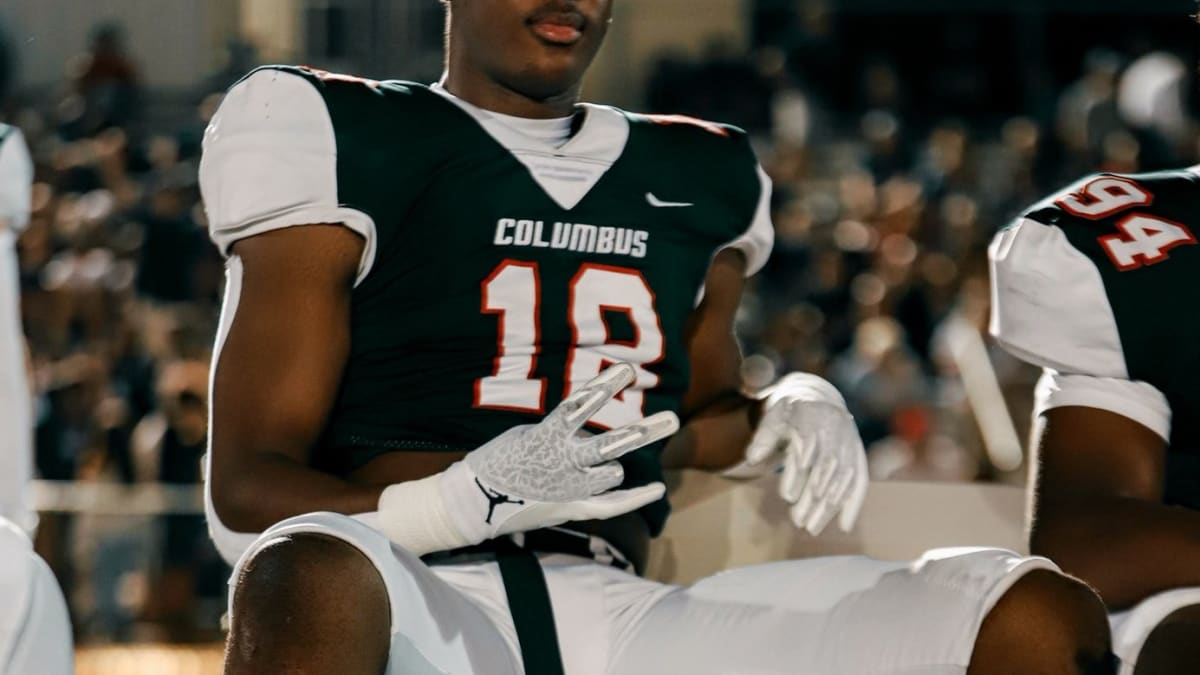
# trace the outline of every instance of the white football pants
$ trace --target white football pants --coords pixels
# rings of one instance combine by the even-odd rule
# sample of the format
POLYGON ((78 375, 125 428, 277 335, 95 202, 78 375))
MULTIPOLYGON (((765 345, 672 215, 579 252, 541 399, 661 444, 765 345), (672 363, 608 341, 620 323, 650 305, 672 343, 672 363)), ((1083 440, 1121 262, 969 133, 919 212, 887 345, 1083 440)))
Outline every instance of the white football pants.
MULTIPOLYGON (((1057 569, 1050 561, 997 549, 941 549, 911 563, 885 562, 855 555, 773 563, 727 571, 686 587, 650 581, 586 559, 551 554, 542 559, 567 675, 757 674, 822 675, 963 675, 981 622, 1001 595, 1024 574, 1033 569, 1057 569)), ((392 618, 389 675, 520 675, 522 670, 519 647, 497 565, 491 562, 429 567, 362 522, 338 514, 316 513, 285 520, 267 531, 242 556, 231 579, 239 578, 241 567, 265 542, 283 535, 314 533, 341 539, 364 553, 380 572, 390 598, 392 618)))

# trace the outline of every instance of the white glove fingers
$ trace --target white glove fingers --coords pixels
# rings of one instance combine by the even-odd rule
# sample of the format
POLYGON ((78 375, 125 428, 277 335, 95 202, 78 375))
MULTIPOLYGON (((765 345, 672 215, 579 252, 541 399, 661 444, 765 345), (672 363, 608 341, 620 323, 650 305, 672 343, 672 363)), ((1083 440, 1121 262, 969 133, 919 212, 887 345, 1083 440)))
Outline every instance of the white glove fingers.
POLYGON ((665 411, 646 418, 636 423, 593 437, 583 444, 587 464, 592 465, 612 460, 674 434, 681 427, 676 413, 665 411))
POLYGON ((778 453, 782 444, 780 436, 773 430, 765 429, 759 429, 753 437, 746 451, 745 462, 750 465, 756 467, 768 464, 778 453))
POLYGON ((624 480, 625 474, 622 465, 616 462, 608 462, 598 466, 588 467, 586 471, 593 495, 599 495, 619 486, 624 480))
POLYGON ((849 532, 854 526, 864 504, 869 484, 869 480, 864 458, 863 465, 855 470, 852 474, 849 490, 839 516, 839 528, 845 532, 849 532))
POLYGON ((584 468, 601 464, 642 446, 641 440, 643 433, 640 429, 631 426, 609 431, 581 442, 581 466, 584 468))
POLYGON ((837 462, 833 457, 825 456, 819 460, 809 476, 809 485, 805 492, 812 506, 802 514, 793 513, 793 518, 797 525, 815 536, 821 532, 836 513, 838 504, 829 490, 837 469, 837 462))
POLYGON ((783 467, 783 473, 779 485, 779 493, 781 498, 788 503, 793 503, 798 500, 809 478, 808 474, 800 469, 796 452, 789 448, 785 453, 783 467))
POLYGON ((826 456, 817 462, 810 479, 815 496, 820 497, 825 497, 829 491, 830 486, 837 469, 837 460, 831 456, 826 456))
POLYGON ((771 457, 777 453, 786 435, 787 427, 781 407, 777 406, 768 409, 760 420, 756 430, 747 447, 745 457, 746 462, 752 465, 760 465, 766 463, 771 457))
POLYGON ((680 421, 674 412, 664 411, 643 419, 639 422, 602 435, 598 440, 610 435, 616 435, 614 442, 602 442, 595 447, 599 461, 607 461, 615 459, 632 451, 652 444, 677 432, 680 427, 680 421))
POLYGON ((825 500, 839 510, 844 504, 848 495, 854 479, 854 475, 853 471, 845 469, 840 469, 833 474, 828 486, 825 500))
MULTIPOLYGON (((644 447, 675 434, 680 428, 681 424, 677 415, 670 411, 663 411, 645 418, 631 427, 641 432, 641 440, 638 447, 644 447)), ((605 457, 609 460, 613 457, 605 457)))
POLYGON ((598 519, 603 520, 636 510, 661 498, 665 495, 665 485, 659 481, 642 487, 608 492, 578 503, 578 509, 571 509, 576 512, 571 519, 576 520, 598 519))
MULTIPOLYGON (((853 475, 851 471, 843 470, 837 472, 831 480, 826 494, 818 497, 818 501, 807 517, 804 528, 814 536, 819 535, 842 509, 844 505, 843 501, 852 483, 853 475)), ((818 495, 822 494, 818 490, 818 495)))
POLYGON ((819 448, 816 437, 811 437, 807 439, 803 437, 798 429, 791 427, 788 431, 790 442, 794 447, 797 457, 798 468, 805 470, 811 469, 819 448))
POLYGON ((811 490, 804 490, 788 512, 795 526, 799 528, 805 528, 808 516, 812 509, 815 500, 811 490))
POLYGON ((581 387, 564 402, 573 404, 566 416, 566 422, 573 428, 578 428, 594 415, 619 393, 635 381, 636 375, 635 369, 627 363, 621 363, 610 367, 581 387))
POLYGON ((828 500, 823 499, 818 501, 804 523, 803 528, 809 532, 812 536, 818 536, 833 518, 836 513, 836 507, 828 500))
POLYGON ((585 422, 608 402, 612 398, 607 392, 599 390, 580 390, 578 400, 571 400, 571 408, 565 418, 566 425, 573 430, 582 426, 585 422))
POLYGON ((843 530, 851 528, 862 507, 867 487, 865 454, 856 428, 842 396, 829 382, 810 374, 791 374, 782 379, 766 393, 764 417, 747 451, 747 464, 756 461, 763 462, 782 447, 784 451, 783 472, 779 487, 780 496, 790 503, 789 516, 796 526, 815 535, 821 533, 836 517, 843 530))

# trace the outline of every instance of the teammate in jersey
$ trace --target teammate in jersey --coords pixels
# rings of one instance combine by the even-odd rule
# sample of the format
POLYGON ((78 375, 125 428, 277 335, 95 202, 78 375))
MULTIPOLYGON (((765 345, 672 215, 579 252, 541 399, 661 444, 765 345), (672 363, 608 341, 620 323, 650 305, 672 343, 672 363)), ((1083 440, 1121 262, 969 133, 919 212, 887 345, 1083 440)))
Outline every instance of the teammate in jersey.
POLYGON ((796 523, 815 534, 833 519, 850 528, 866 488, 862 446, 840 395, 820 377, 792 373, 755 401, 740 394, 733 320, 746 277, 763 265, 771 245, 768 183, 740 129, 676 117, 650 117, 578 102, 581 78, 606 33, 612 5, 606 0, 451 0, 449 11, 447 71, 440 85, 370 81, 298 68, 259 69, 231 89, 206 135, 201 180, 212 236, 229 258, 228 289, 214 369, 212 439, 207 504, 212 533, 235 568, 227 673, 677 673, 945 674, 1110 673, 1104 609, 1087 588, 1058 574, 1049 561, 988 549, 936 552, 913 564, 846 558, 785 562, 728 572, 686 588, 652 582, 635 575, 669 512, 661 479, 662 463, 752 474, 784 466, 780 488, 796 523))
POLYGON ((1037 387, 1032 490, 1036 496, 1030 547, 1096 587, 1113 613, 1114 646, 1129 673, 1193 672, 1200 659, 1200 591, 1200 412, 1200 324, 1195 315, 1200 302, 1200 253, 1193 231, 1200 209, 1200 174, 1193 169, 1131 176, 1105 174, 1084 179, 1034 207, 992 243, 993 309, 991 330, 1001 344, 1018 357, 1046 369, 1037 387))
POLYGON ((54 575, 44 561, 33 552, 30 538, 37 521, 30 492, 33 461, 33 419, 29 385, 26 375, 25 346, 19 307, 19 276, 16 251, 16 238, 29 222, 33 168, 23 136, 17 128, 0 123, 0 675, 25 673, 68 674, 74 671, 71 629, 65 603, 54 575))

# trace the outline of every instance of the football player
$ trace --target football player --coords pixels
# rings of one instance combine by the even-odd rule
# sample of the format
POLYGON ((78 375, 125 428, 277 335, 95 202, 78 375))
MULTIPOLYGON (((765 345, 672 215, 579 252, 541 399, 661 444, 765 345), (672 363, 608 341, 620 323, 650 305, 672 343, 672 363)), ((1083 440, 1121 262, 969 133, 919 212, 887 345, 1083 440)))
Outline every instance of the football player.
POLYGON ((912 564, 849 557, 787 562, 731 571, 684 588, 641 579, 647 547, 669 514, 661 474, 664 463, 752 475, 783 467, 780 491, 796 524, 815 534, 833 519, 850 528, 867 488, 862 446, 839 392, 817 376, 791 373, 756 400, 740 395, 733 319, 746 279, 763 265, 772 244, 768 182, 742 130, 681 117, 654 117, 578 102, 581 79, 609 27, 611 0, 449 0, 446 75, 437 85, 366 80, 290 66, 259 69, 232 88, 206 134, 200 177, 213 239, 228 257, 228 287, 215 360, 207 509, 217 546, 235 565, 226 673, 672 673, 947 674, 1110 673, 1104 609, 1088 588, 1059 574, 1049 561, 992 549, 935 552, 912 564))
POLYGON ((15 239, 29 221, 33 168, 23 136, 17 128, 0 123, 0 674, 44 673, 54 675, 74 672, 71 630, 65 603, 54 575, 44 561, 34 553, 29 537, 37 522, 30 492, 33 457, 33 423, 29 385, 26 375, 25 345, 19 308, 19 277, 15 239))
POLYGON ((1125 673, 1194 672, 1200 652, 1200 468, 1200 391, 1191 374, 1200 363, 1200 337, 1190 316, 1200 305, 1200 288, 1194 283, 1200 255, 1193 229, 1200 210, 1200 174, 1192 169, 1130 176, 1106 174, 1086 178, 1038 204, 995 238, 991 248, 993 291, 992 333, 1014 355, 1045 369, 1036 391, 1031 548, 1095 587, 1113 612, 1114 645, 1125 673))

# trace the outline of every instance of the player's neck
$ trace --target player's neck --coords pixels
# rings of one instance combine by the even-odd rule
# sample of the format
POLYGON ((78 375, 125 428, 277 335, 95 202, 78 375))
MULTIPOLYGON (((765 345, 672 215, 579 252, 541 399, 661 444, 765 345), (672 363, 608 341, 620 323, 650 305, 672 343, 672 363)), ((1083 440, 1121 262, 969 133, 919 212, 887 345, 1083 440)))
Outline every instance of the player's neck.
POLYGON ((542 100, 532 99, 476 71, 470 71, 465 68, 455 68, 452 63, 443 78, 442 85, 449 93, 479 108, 500 114, 532 119, 556 119, 573 115, 579 96, 580 87, 576 86, 556 96, 542 100))

